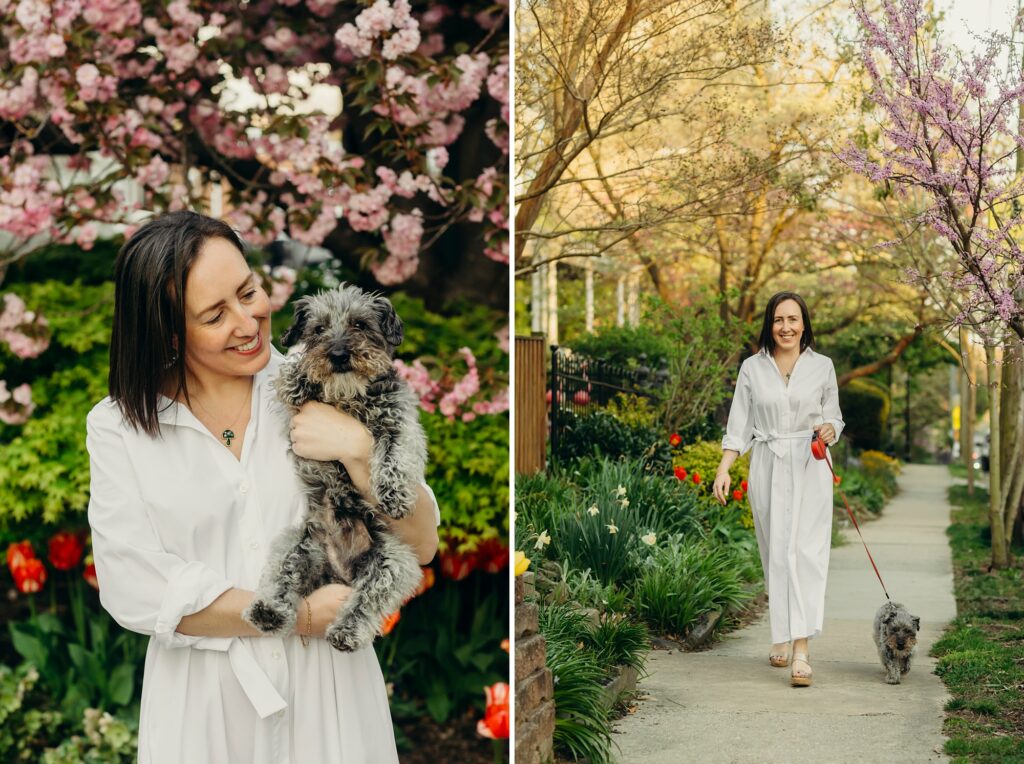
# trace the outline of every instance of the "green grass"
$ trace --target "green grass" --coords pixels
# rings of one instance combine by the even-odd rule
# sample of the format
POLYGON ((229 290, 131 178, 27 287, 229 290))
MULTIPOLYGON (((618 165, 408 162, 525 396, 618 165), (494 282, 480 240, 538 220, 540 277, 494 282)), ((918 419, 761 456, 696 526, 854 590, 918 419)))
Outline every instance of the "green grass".
POLYGON ((950 487, 949 498, 954 507, 949 534, 953 557, 958 617, 932 651, 938 662, 936 672, 944 681, 952 697, 946 704, 947 715, 944 730, 949 739, 944 750, 956 762, 977 762, 985 764, 1024 764, 1024 565, 1024 549, 1014 549, 1015 566, 1005 571, 989 571, 991 555, 987 522, 987 491, 976 487, 974 497, 967 496, 966 485, 950 487))

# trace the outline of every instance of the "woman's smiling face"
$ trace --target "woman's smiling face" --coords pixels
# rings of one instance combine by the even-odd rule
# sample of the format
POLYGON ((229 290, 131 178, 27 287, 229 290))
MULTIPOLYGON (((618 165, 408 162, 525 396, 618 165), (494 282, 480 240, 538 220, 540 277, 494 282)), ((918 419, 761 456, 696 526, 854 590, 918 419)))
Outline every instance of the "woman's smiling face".
POLYGON ((264 368, 270 359, 270 300, 238 249, 230 242, 221 238, 210 238, 203 244, 189 272, 185 287, 186 365, 190 374, 206 381, 211 375, 223 377, 250 376, 264 368))
POLYGON ((794 348, 799 348, 804 329, 801 310, 797 302, 790 299, 779 302, 775 309, 772 331, 774 340, 778 349, 785 350, 790 350, 794 348))

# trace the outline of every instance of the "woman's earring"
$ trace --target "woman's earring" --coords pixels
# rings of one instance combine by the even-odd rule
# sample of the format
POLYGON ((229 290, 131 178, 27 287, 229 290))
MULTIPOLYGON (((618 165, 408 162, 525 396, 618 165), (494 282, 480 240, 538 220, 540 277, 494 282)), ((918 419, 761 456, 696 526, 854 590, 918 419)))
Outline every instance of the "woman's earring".
POLYGON ((176 351, 171 357, 169 361, 164 365, 164 369, 167 370, 171 368, 176 364, 178 360, 178 356, 176 351))

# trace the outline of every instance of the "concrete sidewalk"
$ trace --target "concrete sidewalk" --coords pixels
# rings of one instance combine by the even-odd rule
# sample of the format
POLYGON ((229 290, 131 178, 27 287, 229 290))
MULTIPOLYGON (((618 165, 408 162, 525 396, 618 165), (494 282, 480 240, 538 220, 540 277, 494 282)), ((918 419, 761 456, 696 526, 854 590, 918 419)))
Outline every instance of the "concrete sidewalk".
POLYGON ((950 554, 945 533, 950 511, 945 494, 951 479, 945 466, 908 465, 900 479, 901 492, 888 505, 881 519, 861 527, 892 597, 921 618, 922 627, 912 669, 899 686, 887 686, 872 638, 873 615, 885 598, 854 529, 847 531, 848 544, 832 550, 823 634, 809 645, 815 686, 797 689, 789 687, 789 669, 771 668, 766 660, 771 638, 766 618, 726 637, 709 651, 697 653, 652 651, 648 665, 649 676, 638 687, 645 696, 636 713, 617 722, 613 739, 619 746, 619 760, 625 764, 679 764, 683 762, 901 762, 905 763, 945 761, 941 731, 946 691, 927 652, 956 614, 950 554))

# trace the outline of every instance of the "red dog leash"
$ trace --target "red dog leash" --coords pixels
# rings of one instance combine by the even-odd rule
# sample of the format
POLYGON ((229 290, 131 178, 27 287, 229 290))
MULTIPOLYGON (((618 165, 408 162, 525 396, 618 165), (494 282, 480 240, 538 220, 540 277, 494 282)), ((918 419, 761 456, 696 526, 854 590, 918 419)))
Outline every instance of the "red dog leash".
MULTIPOLYGON (((842 499, 849 516, 859 536, 878 579, 888 600, 892 601, 877 566, 864 539, 855 516, 843 492, 839 490, 842 499)), ((826 444, 818 436, 816 431, 811 442, 811 452, 817 460, 825 460, 833 476, 837 488, 841 481, 834 469, 828 454, 826 444)))

